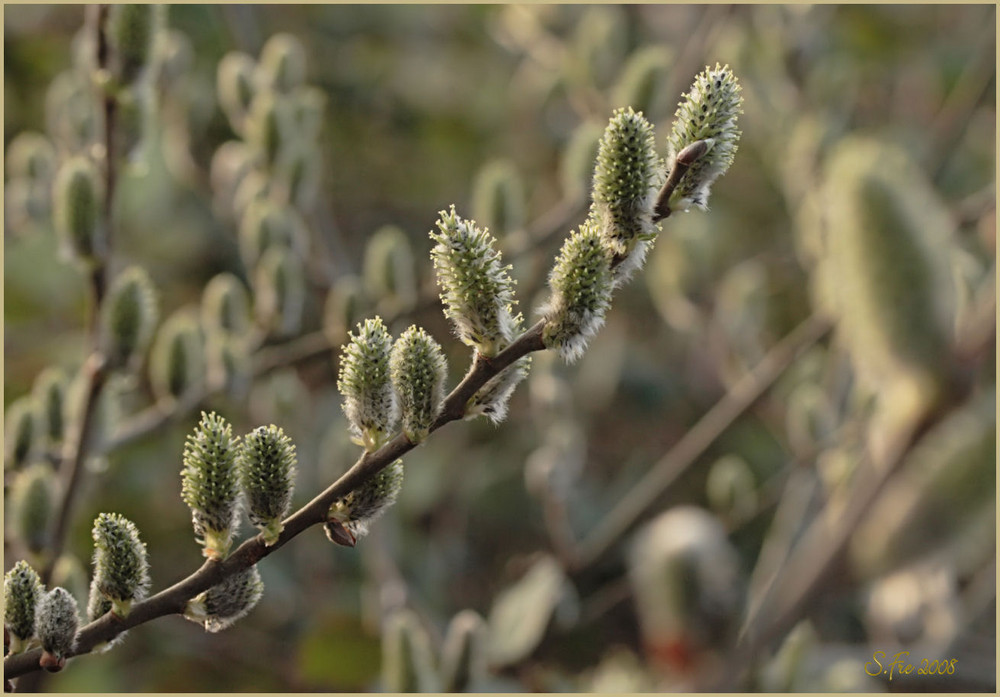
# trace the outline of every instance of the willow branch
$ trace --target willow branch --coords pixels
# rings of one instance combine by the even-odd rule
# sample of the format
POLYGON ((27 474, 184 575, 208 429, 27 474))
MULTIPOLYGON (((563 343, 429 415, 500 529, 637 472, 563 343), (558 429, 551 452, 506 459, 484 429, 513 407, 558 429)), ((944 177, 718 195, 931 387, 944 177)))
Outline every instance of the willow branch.
MULTIPOLYGON (((274 545, 266 546, 259 535, 245 541, 224 561, 207 561, 196 571, 186 578, 143 601, 135 604, 127 618, 118 618, 109 613, 80 629, 73 656, 89 653, 94 647, 109 641, 125 631, 163 616, 183 613, 188 601, 196 595, 228 577, 252 566, 309 528, 326 522, 330 506, 417 446, 401 433, 376 451, 364 453, 356 463, 333 484, 285 520, 283 530, 274 545)), ((464 418, 469 399, 492 378, 528 353, 544 349, 541 337, 544 322, 540 321, 525 332, 497 356, 487 359, 477 353, 467 374, 445 399, 442 412, 430 429, 436 431, 452 421, 464 418)), ((40 649, 7 657, 4 662, 5 678, 10 679, 39 670, 40 649)))

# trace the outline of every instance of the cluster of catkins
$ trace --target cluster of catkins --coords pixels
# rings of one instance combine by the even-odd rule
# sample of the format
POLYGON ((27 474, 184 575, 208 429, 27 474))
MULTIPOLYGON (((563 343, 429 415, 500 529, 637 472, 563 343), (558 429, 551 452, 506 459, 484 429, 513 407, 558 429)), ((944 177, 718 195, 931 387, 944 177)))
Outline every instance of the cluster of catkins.
MULTIPOLYGON (((658 230, 654 218, 657 195, 666 178, 666 165, 656 152, 652 125, 640 114, 630 108, 616 110, 600 141, 593 185, 593 201, 587 221, 565 242, 549 278, 551 297, 541 311, 544 321, 541 341, 569 361, 577 359, 603 324, 614 290, 641 266, 658 230)), ((354 441, 372 453, 400 430, 414 444, 426 439, 442 409, 447 366, 440 346, 422 329, 412 326, 394 342, 380 317, 359 323, 342 350, 338 385, 354 441)), ((430 238, 436 243, 431 252, 446 317, 451 321, 456 336, 487 362, 511 345, 524 330, 523 315, 515 312, 514 283, 490 233, 458 215, 453 207, 441 213, 430 238)), ((728 67, 717 67, 702 72, 680 105, 668 144, 671 163, 683 152, 695 153, 667 200, 668 207, 686 210, 691 206, 706 207, 711 184, 731 165, 740 135, 735 123, 742 106, 741 89, 728 67)), ((374 517, 396 498, 402 477, 402 465, 398 461, 331 508, 326 534, 335 542, 352 545, 374 517)), ((506 416, 508 399, 530 368, 530 358, 525 355, 490 379, 462 408, 467 419, 481 414, 498 423, 506 416)))
MULTIPOLYGON (((46 591, 39 576, 27 562, 19 560, 6 575, 4 581, 5 608, 4 613, 5 637, 9 653, 18 653, 37 646, 42 648, 41 667, 51 671, 59 671, 75 649, 79 624, 78 601, 71 592, 60 586, 46 591)), ((133 603, 145 598, 150 584, 146 548, 132 522, 117 514, 102 513, 95 520, 92 533, 94 543, 93 570, 86 610, 88 620, 93 621, 110 612, 121 618, 128 616, 133 603)))

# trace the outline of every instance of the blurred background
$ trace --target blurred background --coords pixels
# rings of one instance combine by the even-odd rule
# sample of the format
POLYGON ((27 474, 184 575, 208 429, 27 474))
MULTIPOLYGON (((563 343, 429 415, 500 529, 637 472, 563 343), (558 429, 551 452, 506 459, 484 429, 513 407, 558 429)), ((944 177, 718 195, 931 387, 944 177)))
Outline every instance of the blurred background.
MULTIPOLYGON (((734 165, 713 189, 708 210, 670 216, 643 271, 616 295, 606 326, 576 365, 538 353, 504 423, 454 423, 407 456, 401 499, 354 550, 333 546, 314 528, 260 564, 266 595, 250 616, 218 635, 173 616, 136 628, 115 651, 76 659, 40 687, 51 691, 366 691, 401 685, 441 691, 452 619, 466 609, 477 613, 470 691, 651 691, 707 687, 699 680, 735 664, 729 653, 744 622, 808 524, 849 498, 855 472, 884 421, 873 417, 869 402, 884 384, 863 377, 864 352, 839 331, 794 332, 812 317, 844 318, 855 311, 836 300, 851 273, 819 273, 846 194, 827 175, 849 140, 865 138, 859 150, 899 172, 898 218, 933 225, 922 253, 945 271, 921 297, 950 296, 947 348, 920 359, 924 375, 961 371, 966 398, 930 410, 937 418, 904 459, 887 493, 848 554, 788 631, 758 647, 742 690, 995 690, 995 342, 957 367, 948 348, 967 331, 995 331, 996 14, 984 5, 802 6, 358 6, 170 5, 146 112, 116 191, 112 269, 141 263, 158 288, 161 318, 197 307, 207 281, 225 271, 254 286, 239 232, 255 186, 239 145, 254 140, 221 89, 223 57, 239 51, 266 68, 267 40, 284 33, 299 41, 316 127, 293 197, 307 245, 301 321, 257 350, 242 383, 199 399, 199 408, 219 410, 241 433, 274 422, 294 439, 300 456, 295 505, 305 504, 356 460, 336 390, 336 357, 345 326, 379 312, 395 334, 416 322, 443 343, 454 386, 468 364, 468 350, 452 338, 437 301, 427 234, 448 205, 491 228, 517 278, 520 307, 531 322, 560 242, 585 218, 598 139, 614 108, 633 105, 653 122, 662 156, 678 100, 705 65, 728 64, 743 86, 742 138, 734 165), (888 676, 867 668, 878 650, 891 657, 901 649, 917 660, 956 661, 939 675, 888 676), (764 397, 711 420, 718 433, 705 435, 705 415, 751 381, 764 397), (399 684, 399 654, 383 642, 408 633, 415 678, 399 684), (795 349, 766 381, 753 369, 791 334, 795 349), (686 455, 671 450, 685 437, 696 442, 686 455)), ((4 9, 5 236, 4 241, 5 407, 31 393, 39 373, 53 364, 73 374, 86 356, 87 274, 62 259, 51 222, 49 186, 68 131, 87 132, 86 105, 70 101, 65 83, 85 48, 83 6, 12 5, 4 9), (27 167, 11 151, 26 132, 42 132, 51 144, 27 167)), ((65 550, 89 569, 91 520, 101 511, 118 511, 136 523, 149 550, 154 591, 175 583, 203 562, 180 493, 181 452, 200 410, 195 407, 117 444, 114 435, 153 402, 156 391, 142 373, 113 383, 102 407, 103 442, 116 446, 91 459, 65 550)), ((5 537, 5 571, 18 560, 5 537)), ((891 315, 893 294, 878 306, 891 315)))

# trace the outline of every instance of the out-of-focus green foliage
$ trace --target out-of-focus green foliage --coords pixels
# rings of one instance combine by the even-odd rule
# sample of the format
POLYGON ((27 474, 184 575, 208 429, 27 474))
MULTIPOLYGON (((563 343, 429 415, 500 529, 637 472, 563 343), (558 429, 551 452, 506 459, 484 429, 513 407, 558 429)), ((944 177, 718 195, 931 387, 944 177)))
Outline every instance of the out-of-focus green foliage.
MULTIPOLYGON (((464 610, 486 617, 472 688, 498 691, 683 690, 686 646, 650 645, 657 583, 629 584, 630 550, 648 522, 680 503, 697 506, 723 524, 744 577, 774 558, 816 506, 843 493, 890 406, 881 385, 906 348, 927 374, 949 366, 954 332, 991 290, 995 269, 995 8, 988 5, 539 5, 174 5, 164 14, 170 33, 154 48, 149 112, 122 117, 145 140, 120 173, 110 243, 115 271, 142 264, 157 290, 161 316, 178 318, 154 335, 154 374, 116 384, 102 411, 99 443, 157 396, 166 403, 184 395, 208 364, 210 379, 238 385, 200 405, 224 415, 238 434, 272 422, 295 442, 298 461, 293 510, 330 484, 357 459, 337 390, 336 352, 251 379, 246 344, 227 343, 193 311, 209 281, 224 272, 255 293, 270 283, 271 304, 251 308, 279 334, 324 332, 337 347, 363 319, 384 312, 392 338, 416 323, 442 345, 454 386, 470 358, 442 313, 429 255, 438 212, 452 205, 495 235, 528 325, 545 298, 549 270, 564 238, 584 221, 600 134, 615 108, 633 106, 655 127, 657 153, 665 158, 676 105, 705 66, 727 63, 743 88, 742 138, 730 171, 715 183, 709 211, 671 214, 636 280, 616 293, 604 326, 574 366, 538 353, 499 427, 480 419, 448 427, 407 455, 399 500, 353 549, 332 546, 316 526, 258 564, 265 592, 253 611, 228 631, 210 635, 194 624, 166 619, 135 628, 111 653, 75 659, 43 685, 54 691, 362 691, 383 688, 383 629, 398 612, 416 613, 435 661, 426 684, 437 683, 449 624, 464 610), (826 262, 852 240, 829 238, 855 218, 893 227, 908 215, 937 226, 925 255, 956 296, 955 306, 928 331, 879 337, 878 370, 843 331, 796 362, 763 400, 738 419, 606 555, 580 573, 566 573, 555 548, 560 519, 576 539, 585 538, 646 471, 784 336, 813 311, 862 325, 857 295, 877 292, 877 279, 855 284, 826 262), (552 236, 540 238, 532 222, 574 199, 579 204, 552 236), (864 162, 840 163, 846 142, 864 143, 864 162), (288 206, 279 210, 252 203, 262 190, 288 206), (266 211, 286 217, 284 229, 264 231, 266 211), (905 176, 893 174, 896 152, 906 155, 905 176), (283 136, 307 143, 279 152, 283 136), (252 98, 262 84, 280 97, 252 98)), ((995 565, 994 471, 995 370, 992 356, 966 371, 977 400, 932 432, 903 465, 905 483, 854 546, 844 592, 811 607, 810 618, 761 661, 750 688, 772 690, 883 689, 862 667, 892 639, 912 649, 914 658, 958 658, 958 672, 915 687, 994 690, 995 600, 987 571, 995 565), (865 539, 886 546, 902 538, 900 558, 872 560, 865 539), (934 527, 934 550, 917 541, 927 525, 934 527)), ((62 259, 50 192, 65 155, 95 132, 100 119, 78 70, 88 48, 83 7, 29 4, 5 7, 5 412, 13 420, 42 370, 56 366, 72 379, 86 356, 87 269, 62 259)), ((103 457, 91 458, 65 551, 86 561, 93 550, 88 521, 109 510, 134 522, 148 551, 153 593, 178 581, 203 563, 180 492, 184 439, 199 420, 195 411, 103 457)), ((7 450, 7 465, 42 467, 49 444, 7 450)), ((875 267, 916 258, 904 250, 854 246, 875 267)), ((698 582, 680 563, 671 589, 698 582)), ((70 380, 64 414, 71 423, 76 389, 70 380)), ((892 320, 894 294, 877 308, 892 320)), ((930 317, 906 305, 910 324, 930 317)), ((7 570, 20 558, 7 539, 7 570)), ((905 277, 891 292, 909 299, 905 277)))

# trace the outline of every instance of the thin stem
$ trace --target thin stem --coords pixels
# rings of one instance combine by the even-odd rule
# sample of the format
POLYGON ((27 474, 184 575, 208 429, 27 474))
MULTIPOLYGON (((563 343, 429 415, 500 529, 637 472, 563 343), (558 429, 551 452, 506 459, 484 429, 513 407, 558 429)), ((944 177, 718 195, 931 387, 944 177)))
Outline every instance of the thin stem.
POLYGON ((750 373, 746 375, 687 432, 636 484, 601 521, 597 527, 579 546, 573 570, 578 571, 592 565, 626 533, 656 501, 708 448, 739 416, 749 409, 804 351, 822 338, 831 328, 825 319, 815 315, 809 317, 773 348, 750 373))
MULTIPOLYGON (((337 481, 285 520, 283 530, 274 545, 266 546, 259 535, 245 541, 224 561, 207 561, 194 573, 170 587, 133 606, 129 615, 123 619, 108 614, 80 629, 73 656, 89 653, 96 646, 112 639, 124 631, 163 616, 182 613, 191 598, 228 577, 251 566, 272 553, 309 528, 325 522, 331 505, 415 447, 402 433, 374 452, 367 452, 337 481)), ((519 359, 534 351, 542 350, 541 332, 545 322, 540 322, 529 329, 498 355, 488 360, 477 354, 467 375, 445 400, 444 410, 430 430, 435 431, 452 421, 463 418, 468 400, 493 377, 519 359)), ((38 670, 41 650, 35 650, 5 658, 4 664, 5 677, 9 679, 38 670)))

